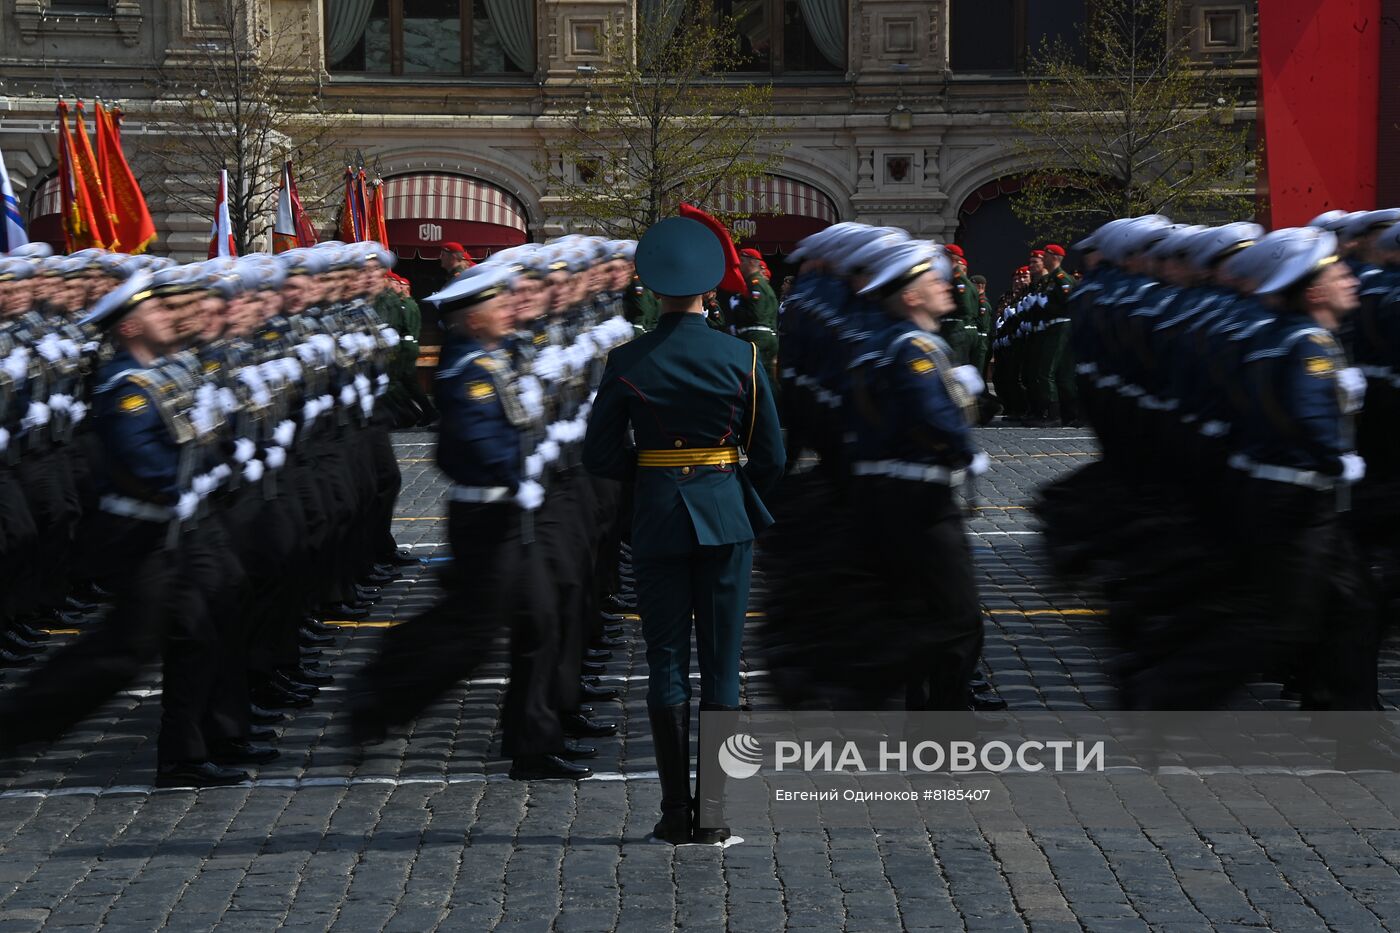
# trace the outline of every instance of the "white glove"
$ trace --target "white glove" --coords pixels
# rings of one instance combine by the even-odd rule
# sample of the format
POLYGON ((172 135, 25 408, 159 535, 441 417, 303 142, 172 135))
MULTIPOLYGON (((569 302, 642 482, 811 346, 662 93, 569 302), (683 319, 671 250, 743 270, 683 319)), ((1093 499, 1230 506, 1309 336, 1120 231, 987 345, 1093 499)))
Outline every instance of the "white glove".
POLYGON ((963 365, 954 368, 951 374, 971 395, 977 396, 983 393, 985 389, 985 383, 976 367, 969 365, 963 365))
POLYGON ((521 508, 528 511, 532 511, 538 509, 545 499, 545 493, 543 487, 537 482, 533 480, 527 480, 521 483, 515 496, 515 502, 521 508))
POLYGON ((0 426, 0 452, 7 450, 10 437, 10 432, 6 429, 0 426))
POLYGON ((243 476, 246 482, 255 483, 261 479, 264 473, 264 464, 259 460, 254 459, 245 464, 243 470, 243 476))
POLYGON ((181 521, 187 520, 193 516, 198 508, 199 501, 199 497, 194 491, 188 491, 181 494, 180 498, 175 507, 176 514, 181 521))
POLYGON ((346 385, 341 388, 339 395, 340 402, 343 407, 349 407, 355 404, 357 397, 356 391, 354 385, 346 385))
POLYGON ((1363 372, 1358 367, 1348 367, 1338 371, 1337 376, 1338 383, 1348 397, 1344 409, 1346 413, 1354 413, 1361 410, 1363 405, 1367 387, 1367 381, 1363 372))
POLYGON ((296 427, 295 423, 290 420, 284 420, 278 424, 273 433, 274 440, 276 444, 282 447, 290 447, 294 436, 296 427))
POLYGON ((256 452, 256 444, 248 438, 239 438, 235 440, 235 449, 233 457, 235 463, 244 464, 253 458, 256 452))
POLYGON ((524 465, 524 472, 527 478, 532 480, 537 478, 542 474, 544 461, 540 453, 536 452, 529 455, 525 458, 524 465))
POLYGON ((974 477, 983 475, 989 470, 991 463, 990 459, 987 453, 983 451, 977 451, 967 469, 974 477))
POLYGON ((21 422, 24 427, 30 429, 46 425, 50 419, 50 411, 49 406, 41 402, 34 401, 29 404, 27 411, 21 422))
POLYGON ((1343 468, 1342 477, 1343 482, 1354 484, 1364 478, 1366 470, 1365 460, 1356 453, 1349 453, 1341 456, 1343 468))
POLYGON ((268 468, 275 470, 280 469, 285 463, 286 457, 286 453, 283 448, 274 446, 267 449, 264 455, 264 459, 268 468))
POLYGON ((76 424, 82 421, 85 417, 88 407, 86 404, 80 401, 75 401, 70 405, 69 412, 69 416, 72 423, 76 424))

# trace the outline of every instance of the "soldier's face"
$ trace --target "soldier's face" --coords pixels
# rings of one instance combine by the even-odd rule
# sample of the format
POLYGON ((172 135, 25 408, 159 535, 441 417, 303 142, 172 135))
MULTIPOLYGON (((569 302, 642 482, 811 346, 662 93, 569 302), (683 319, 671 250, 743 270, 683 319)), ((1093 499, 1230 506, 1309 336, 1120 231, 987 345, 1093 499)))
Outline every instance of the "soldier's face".
POLYGON ((514 292, 517 304, 515 315, 516 322, 527 323, 536 319, 544 313, 546 297, 544 284, 538 279, 523 277, 517 282, 514 292))
POLYGON ((178 346, 181 342, 179 323, 184 315, 178 299, 183 299, 188 296, 173 296, 164 298, 153 298, 144 302, 121 322, 122 333, 129 339, 135 338, 157 354, 162 354, 178 346))
POLYGON ((512 299, 509 293, 504 293, 470 308, 465 313, 465 328, 472 337, 483 343, 495 344, 510 334, 513 328, 512 299))
POLYGON ((319 299, 319 292, 315 281, 308 275, 294 275, 288 277, 283 284, 282 294, 289 313, 296 313, 314 304, 319 299))
POLYGON ((1028 263, 1031 275, 1033 277, 1043 274, 1045 270, 1043 260, 1039 257, 1032 257, 1028 263))
POLYGON ((1313 285, 1309 290, 1309 300, 1325 308, 1335 317, 1340 318, 1352 312, 1358 305, 1358 281, 1343 262, 1334 262, 1321 271, 1313 285))
POLYGON ((261 297, 256 293, 246 293, 238 296, 227 304, 227 323, 228 333, 234 336, 245 336, 250 333, 260 319, 259 311, 261 304, 261 297))
POLYGON ((759 261, 750 257, 741 257, 741 270, 746 278, 750 278, 761 275, 761 266, 759 261))

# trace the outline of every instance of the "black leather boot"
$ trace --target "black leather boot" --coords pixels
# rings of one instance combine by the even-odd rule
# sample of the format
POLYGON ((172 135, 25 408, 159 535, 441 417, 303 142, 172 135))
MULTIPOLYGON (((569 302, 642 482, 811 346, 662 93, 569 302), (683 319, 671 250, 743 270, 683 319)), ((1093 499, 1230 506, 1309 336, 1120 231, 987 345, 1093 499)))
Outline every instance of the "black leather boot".
POLYGON ((689 745, 690 708, 689 702, 674 706, 648 709, 662 794, 661 805, 661 818, 653 830, 652 836, 655 840, 675 845, 691 842, 690 750, 689 745))
MULTIPOLYGON (((699 744, 699 761, 697 765, 697 785, 691 841, 696 844, 707 845, 718 845, 728 840, 731 835, 729 828, 724 823, 723 803, 726 774, 719 768, 715 754, 707 754, 707 749, 717 747, 713 737, 705 735, 699 744)), ((701 713, 708 711, 737 713, 739 708, 701 702, 701 713)), ((722 734, 717 737, 721 743, 726 737, 722 734)))

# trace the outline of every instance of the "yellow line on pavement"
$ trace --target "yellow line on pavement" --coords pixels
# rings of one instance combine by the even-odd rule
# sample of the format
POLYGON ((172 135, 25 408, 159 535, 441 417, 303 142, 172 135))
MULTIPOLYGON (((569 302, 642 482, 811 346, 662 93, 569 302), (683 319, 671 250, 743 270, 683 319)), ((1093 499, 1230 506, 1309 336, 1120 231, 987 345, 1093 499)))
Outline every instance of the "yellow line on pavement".
POLYGON ((59 629, 40 629, 41 632, 48 635, 75 635, 80 633, 80 629, 72 628, 63 628, 59 629))
POLYGON ((424 517, 395 517, 392 521, 443 521, 442 517, 438 516, 428 516, 424 517))
POLYGON ((977 511, 984 510, 1026 510, 1029 508, 1025 506, 1018 506, 1008 505, 1004 506, 994 505, 979 505, 974 507, 977 511))
POLYGON ((366 620, 362 621, 346 620, 323 620, 323 624, 343 628, 389 628, 402 624, 402 620, 366 620))
POLYGON ((1004 615, 1011 615, 1024 617, 1043 616, 1075 616, 1102 617, 1108 614, 1106 610, 1077 608, 1073 609, 1022 610, 1002 609, 983 609, 984 612, 991 616, 1004 615))

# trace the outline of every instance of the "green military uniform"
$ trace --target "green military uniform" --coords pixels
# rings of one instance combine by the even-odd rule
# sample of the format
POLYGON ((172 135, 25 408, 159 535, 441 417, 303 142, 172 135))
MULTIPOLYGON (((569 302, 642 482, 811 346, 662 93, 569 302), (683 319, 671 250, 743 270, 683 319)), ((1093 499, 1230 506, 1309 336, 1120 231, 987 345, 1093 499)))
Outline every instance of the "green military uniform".
POLYGON ((1043 343, 1042 368, 1043 390, 1048 396, 1052 418, 1057 412, 1066 423, 1077 419, 1077 391, 1074 362, 1070 349, 1069 297, 1075 286, 1075 280, 1061 267, 1048 274, 1044 283, 1045 306, 1044 310, 1045 328, 1042 334, 1043 343))
POLYGON ((384 399, 400 423, 416 423, 426 415, 430 417, 434 409, 431 402, 427 399, 418 383, 417 368, 421 330, 421 312, 416 302, 410 297, 400 295, 386 288, 375 297, 374 308, 380 318, 399 335, 400 341, 393 354, 387 372, 390 382, 384 399))
POLYGON ((953 281, 955 310, 940 321, 939 333, 950 346, 956 366, 976 362, 977 342, 978 301, 976 288, 962 266, 955 265, 956 272, 953 281))
POLYGON ((1026 390, 1028 419, 1042 419, 1049 416, 1051 400, 1049 393, 1049 364, 1046 358, 1047 347, 1044 333, 1046 292, 1049 276, 1032 277, 1028 290, 1029 301, 1022 316, 1026 326, 1022 359, 1022 381, 1026 390))
POLYGON ((634 274, 630 283, 623 296, 624 318, 633 324, 635 334, 639 335, 654 330, 659 317, 659 306, 655 295, 641 283, 640 279, 634 274))
POLYGON ((722 296, 720 304, 728 323, 734 327, 736 335, 757 347, 762 367, 768 376, 770 385, 776 384, 776 367, 779 347, 777 330, 778 320, 778 299, 766 278, 760 274, 749 278, 747 290, 741 293, 722 296))
POLYGON ((995 334, 996 317, 986 297, 979 292, 978 297, 977 329, 978 339, 978 350, 977 357, 972 361, 978 368, 985 379, 991 358, 992 344, 995 334))

